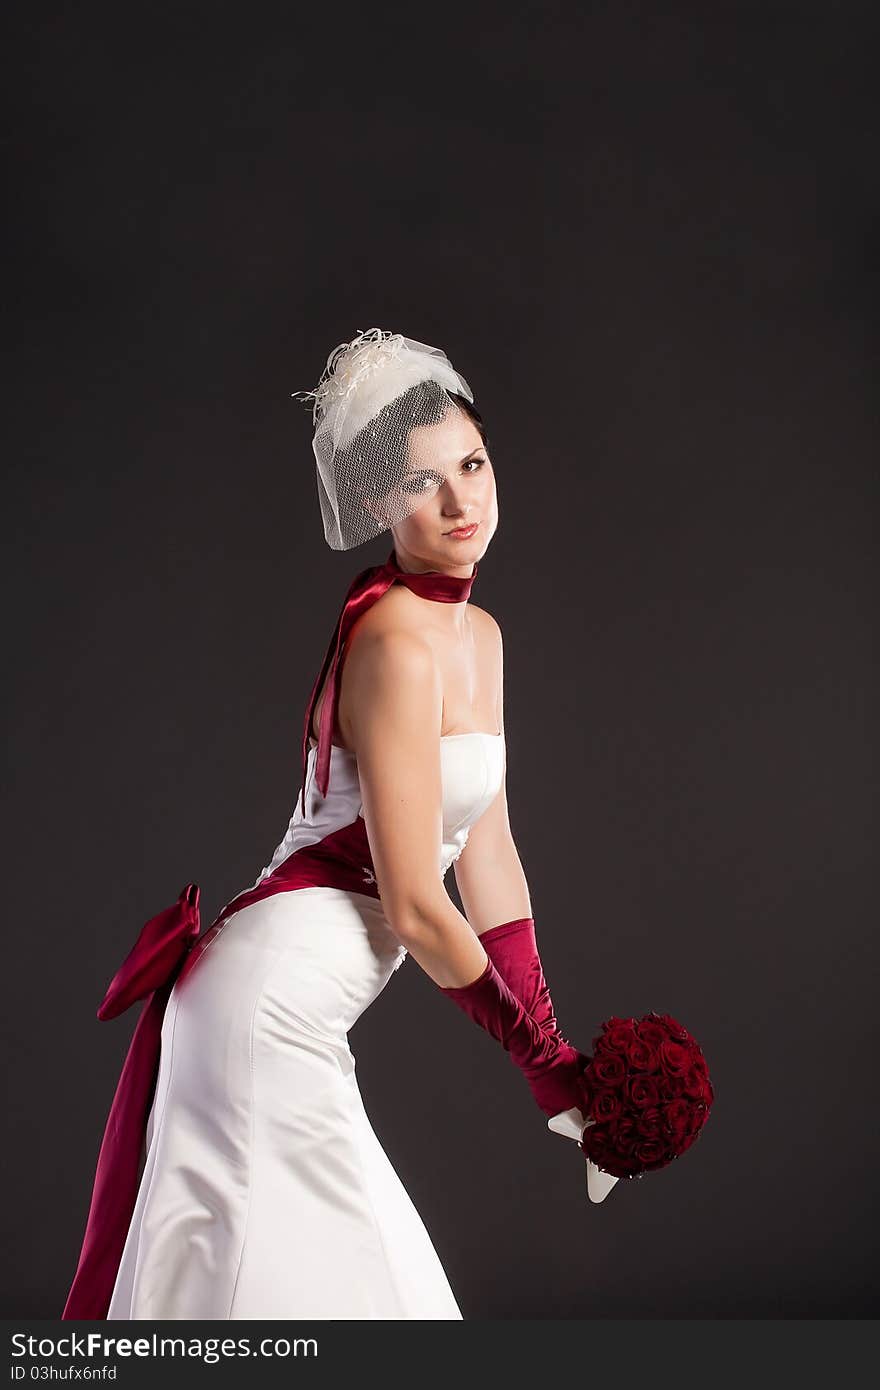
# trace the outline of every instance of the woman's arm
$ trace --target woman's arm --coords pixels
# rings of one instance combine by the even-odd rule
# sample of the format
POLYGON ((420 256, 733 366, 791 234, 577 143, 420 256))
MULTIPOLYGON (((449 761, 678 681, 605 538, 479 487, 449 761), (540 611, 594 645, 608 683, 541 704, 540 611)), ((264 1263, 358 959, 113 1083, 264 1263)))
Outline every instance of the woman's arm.
MULTIPOLYGON (((456 879, 467 919, 502 977, 542 1028, 558 1033, 558 1025, 538 946, 527 881, 511 832, 507 802, 506 771, 496 798, 472 828, 465 846, 455 865, 456 879)), ((500 628, 490 614, 481 613, 496 652, 497 690, 496 718, 503 736, 503 643, 500 628)))
POLYGON ((468 922, 448 896, 440 874, 442 842, 442 778, 440 746, 442 691, 432 649, 416 632, 362 623, 347 655, 345 671, 348 719, 357 759, 364 818, 380 897, 392 930, 439 988, 462 987, 476 980, 488 964, 487 956, 468 922))
MULTIPOLYGON (((532 915, 528 885, 510 828, 506 784, 506 751, 505 747, 505 768, 501 786, 494 800, 470 830, 465 847, 454 864, 456 881, 468 921, 475 933, 480 935, 497 924, 532 915)), ((477 610, 484 629, 484 639, 492 644, 495 679, 495 719, 504 742, 504 658, 502 633, 497 621, 484 610, 477 610)))
POLYGON ((451 1000, 500 1043, 522 1073, 540 1110, 551 1117, 582 1103, 582 1075, 585 1059, 558 1033, 543 1029, 502 977, 466 919, 449 899, 439 871, 442 846, 442 774, 440 746, 442 691, 433 653, 418 633, 407 630, 377 628, 364 624, 347 657, 349 723, 357 757, 364 817, 381 901, 392 929, 424 971, 451 1000))
POLYGON ((478 936, 500 923, 533 916, 527 881, 511 831, 507 806, 505 773, 501 788, 491 804, 471 829, 464 849, 454 864, 455 877, 467 920, 478 936))

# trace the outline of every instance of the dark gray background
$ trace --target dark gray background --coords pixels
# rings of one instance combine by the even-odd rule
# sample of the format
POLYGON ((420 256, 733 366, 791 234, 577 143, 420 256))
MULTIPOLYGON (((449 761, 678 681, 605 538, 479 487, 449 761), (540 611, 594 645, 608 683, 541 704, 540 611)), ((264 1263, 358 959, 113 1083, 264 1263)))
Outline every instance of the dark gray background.
POLYGON ((868 6, 544 4, 297 10, 293 5, 21 6, 7 53, 12 204, 7 230, 5 562, 9 752, 6 810, 6 1315, 59 1316, 76 1265, 103 1124, 136 1015, 99 1025, 96 1005, 142 924, 193 878, 202 885, 204 923, 266 864, 296 802, 303 709, 346 588, 355 571, 385 558, 387 538, 342 556, 328 551, 320 529, 307 411, 289 392, 314 385, 332 346, 375 324, 442 346, 473 386, 489 430, 502 518, 472 593, 505 631, 510 809, 550 982, 565 1031, 584 1048, 607 1015, 672 1011, 704 1044, 718 1098, 701 1142, 679 1163, 590 1206, 576 1147, 550 1134, 504 1053, 449 1006, 411 959, 351 1034, 361 1087, 375 1127, 430 1230, 466 1317, 851 1317, 875 1314, 876 1046, 871 848, 876 800, 872 580, 877 271, 877 118, 870 91, 877 45, 868 6))

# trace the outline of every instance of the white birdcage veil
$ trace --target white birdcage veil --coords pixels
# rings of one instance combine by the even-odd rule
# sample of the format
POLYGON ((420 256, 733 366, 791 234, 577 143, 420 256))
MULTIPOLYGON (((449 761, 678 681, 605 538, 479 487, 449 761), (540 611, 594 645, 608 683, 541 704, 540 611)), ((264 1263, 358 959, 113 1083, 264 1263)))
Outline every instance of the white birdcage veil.
POLYGON ((440 455, 435 428, 457 404, 453 399, 456 394, 473 404, 473 392, 442 350, 398 334, 371 327, 333 349, 315 390, 292 392, 294 398, 313 401, 313 447, 317 468, 318 492, 326 540, 334 551, 356 547, 406 518, 443 484, 446 465, 440 455))

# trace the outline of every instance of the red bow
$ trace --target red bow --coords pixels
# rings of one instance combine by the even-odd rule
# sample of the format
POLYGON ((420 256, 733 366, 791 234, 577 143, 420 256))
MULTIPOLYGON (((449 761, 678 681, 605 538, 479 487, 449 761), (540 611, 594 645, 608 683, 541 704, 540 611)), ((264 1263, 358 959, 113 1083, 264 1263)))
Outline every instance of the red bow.
POLYGON ((135 944, 111 982, 97 1013, 100 1020, 114 1019, 139 999, 147 999, 131 1041, 108 1116, 99 1156, 87 1224, 77 1269, 61 1319, 105 1319, 107 1314, 138 1191, 142 1147, 158 1071, 163 1016, 174 981, 191 966, 215 930, 210 929, 193 949, 200 930, 199 886, 192 882, 182 890, 176 903, 146 922, 135 944))

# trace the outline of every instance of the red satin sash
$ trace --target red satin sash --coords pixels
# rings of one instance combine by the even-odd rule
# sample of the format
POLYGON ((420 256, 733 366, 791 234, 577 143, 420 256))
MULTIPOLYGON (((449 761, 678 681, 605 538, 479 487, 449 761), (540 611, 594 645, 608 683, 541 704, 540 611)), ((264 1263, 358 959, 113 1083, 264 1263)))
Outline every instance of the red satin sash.
MULTIPOLYGON (((238 899, 226 906, 204 934, 200 935, 199 886, 192 882, 181 891, 176 903, 149 920, 111 982, 97 1013, 100 1020, 114 1019, 140 999, 146 1000, 130 1043, 110 1109, 98 1159, 87 1225, 76 1272, 61 1319, 100 1320, 106 1318, 136 1200, 146 1127, 155 1092, 160 1057, 162 1022, 174 981, 185 978, 238 899)), ((351 584, 306 712, 303 742, 303 785, 313 711, 325 674, 330 671, 319 727, 317 777, 322 796, 327 794, 332 733, 338 694, 338 671, 341 649, 355 621, 393 582, 402 582, 422 597, 451 603, 467 600, 479 566, 474 562, 472 576, 463 579, 438 572, 408 573, 399 568, 394 550, 384 564, 363 570, 351 584)))
POLYGON ((113 1099, 99 1153, 91 1203, 77 1269, 61 1318, 89 1320, 106 1318, 138 1190, 140 1157, 157 1075, 163 1018, 170 991, 200 930, 199 885, 190 883, 182 890, 176 903, 146 922, 134 946, 111 982, 97 1013, 100 1020, 113 1019, 141 998, 146 1000, 130 1044, 113 1099))

